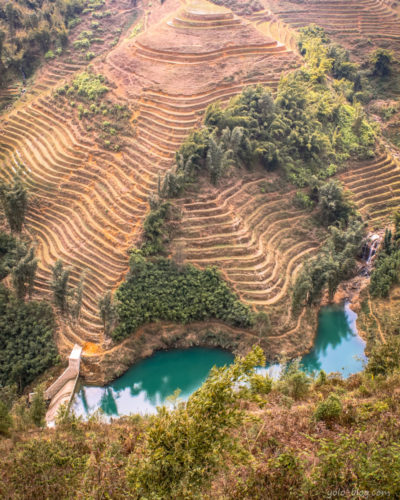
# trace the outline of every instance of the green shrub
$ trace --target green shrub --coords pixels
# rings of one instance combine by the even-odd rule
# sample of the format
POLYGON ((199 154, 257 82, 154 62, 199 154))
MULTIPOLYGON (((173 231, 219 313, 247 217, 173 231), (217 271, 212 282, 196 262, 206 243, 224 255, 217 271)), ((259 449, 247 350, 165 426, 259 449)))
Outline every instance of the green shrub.
POLYGON ((33 395, 31 405, 29 410, 29 414, 32 421, 37 427, 43 427, 45 424, 46 407, 46 403, 44 397, 44 390, 42 385, 36 387, 36 389, 33 395))
POLYGON ((313 209, 315 205, 314 201, 310 199, 310 196, 303 192, 299 191, 295 194, 294 200, 294 204, 295 206, 305 210, 311 210, 313 209))
POLYGON ((74 438, 57 436, 56 440, 50 440, 43 436, 39 436, 22 443, 18 443, 15 450, 15 460, 9 475, 9 480, 12 485, 13 498, 30 498, 34 499, 45 498, 72 498, 76 496, 72 492, 82 485, 82 481, 78 474, 83 474, 89 459, 88 446, 84 444, 80 447, 74 438))
POLYGON ((0 435, 8 435, 9 429, 12 427, 13 421, 8 409, 8 408, 4 402, 0 400, 0 435))
POLYGON ((79 39, 73 42, 73 47, 78 50, 90 49, 91 41, 87 38, 81 38, 83 39, 79 39))
POLYGON ((78 17, 76 17, 74 18, 69 20, 68 23, 68 28, 72 30, 74 28, 79 24, 80 24, 82 20, 78 17))
POLYGON ((310 387, 311 383, 311 379, 305 372, 300 369, 299 363, 296 359, 296 361, 289 363, 284 370, 279 380, 278 387, 283 393, 296 400, 299 400, 303 398, 308 394, 310 387))
POLYGON ((90 100, 96 100, 108 91, 108 88, 105 84, 105 80, 103 76, 98 74, 97 75, 89 72, 84 72, 76 76, 72 83, 72 87, 79 96, 88 98, 90 100))
POLYGON ((46 52, 45 56, 44 56, 46 60, 51 60, 55 58, 55 55, 53 51, 51 50, 50 50, 46 52))
POLYGON ((342 405, 339 398, 336 395, 330 394, 327 398, 318 405, 314 413, 314 419, 317 421, 323 421, 330 424, 339 418, 342 413, 342 405))
POLYGON ((249 380, 250 386, 250 391, 254 394, 258 394, 265 395, 270 393, 272 389, 272 380, 269 376, 265 375, 257 374, 252 375, 249 380))
POLYGON ((379 344, 373 347, 368 358, 368 363, 365 371, 375 376, 380 375, 387 375, 399 369, 400 367, 400 337, 390 337, 385 344, 379 344))

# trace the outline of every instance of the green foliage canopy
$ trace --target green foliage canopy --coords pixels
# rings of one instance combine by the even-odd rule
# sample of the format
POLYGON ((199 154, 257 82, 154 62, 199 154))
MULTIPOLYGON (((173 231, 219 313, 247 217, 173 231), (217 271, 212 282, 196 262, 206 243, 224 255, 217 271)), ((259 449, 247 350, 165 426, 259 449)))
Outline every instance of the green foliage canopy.
POLYGON ((87 2, 83 0, 0 0, 0 68, 18 70, 23 70, 27 75, 32 72, 38 59, 52 47, 64 47, 68 39, 68 24, 82 12, 87 2))
POLYGON ((5 385, 16 383, 21 390, 46 369, 53 365, 58 359, 57 349, 53 340, 54 321, 52 309, 48 303, 33 301, 25 303, 16 300, 12 293, 0 283, 0 384, 5 385))
POLYGON ((363 223, 356 219, 350 220, 349 227, 342 228, 330 226, 330 235, 326 242, 315 257, 306 262, 296 279, 292 292, 292 309, 294 313, 298 313, 304 305, 310 305, 318 303, 321 298, 323 290, 327 285, 328 289, 329 297, 332 298, 340 282, 345 279, 349 279, 354 271, 356 263, 356 257, 360 250, 363 236, 365 232, 365 228, 363 223))
POLYGON ((232 99, 224 109, 217 103, 210 105, 206 112, 203 129, 193 132, 177 153, 175 171, 167 174, 163 186, 164 196, 175 196, 181 193, 186 184, 193 182, 200 171, 206 171, 214 184, 233 166, 249 168, 260 163, 267 170, 279 169, 289 180, 299 186, 307 185, 310 177, 314 175, 323 180, 335 172, 331 165, 340 166, 351 157, 364 158, 373 155, 375 132, 359 105, 351 102, 353 96, 348 95, 347 85, 331 85, 326 76, 332 74, 353 87, 357 81, 357 67, 349 61, 349 54, 339 46, 326 44, 322 35, 318 31, 312 35, 303 36, 301 44, 305 57, 305 63, 302 68, 281 78, 275 99, 268 90, 261 86, 245 88, 242 93, 232 99))
POLYGON ((119 322, 112 334, 113 339, 120 340, 133 333, 142 324, 160 320, 171 321, 182 323, 211 319, 219 319, 235 326, 250 326, 253 320, 250 308, 240 302, 224 281, 215 267, 201 270, 191 265, 179 267, 169 259, 161 258, 151 261, 146 259, 139 250, 131 254, 130 265, 130 272, 126 280, 119 288, 116 293, 116 306, 119 322))
POLYGON ((378 254, 370 280, 370 292, 372 297, 387 297, 393 284, 398 282, 399 278, 400 264, 400 215, 398 212, 395 216, 395 231, 393 236, 392 231, 387 229, 385 235, 383 247, 378 254))

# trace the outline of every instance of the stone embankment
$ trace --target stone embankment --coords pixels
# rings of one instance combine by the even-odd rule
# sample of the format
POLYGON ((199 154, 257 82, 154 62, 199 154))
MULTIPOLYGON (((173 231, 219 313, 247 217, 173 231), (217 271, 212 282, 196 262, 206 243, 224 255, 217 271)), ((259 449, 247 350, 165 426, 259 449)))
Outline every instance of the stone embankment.
POLYGON ((45 392, 45 400, 51 400, 46 414, 46 422, 48 426, 53 426, 59 409, 62 404, 69 406, 72 399, 80 372, 80 366, 82 347, 76 344, 72 350, 69 359, 69 363, 67 368, 61 375, 45 392))

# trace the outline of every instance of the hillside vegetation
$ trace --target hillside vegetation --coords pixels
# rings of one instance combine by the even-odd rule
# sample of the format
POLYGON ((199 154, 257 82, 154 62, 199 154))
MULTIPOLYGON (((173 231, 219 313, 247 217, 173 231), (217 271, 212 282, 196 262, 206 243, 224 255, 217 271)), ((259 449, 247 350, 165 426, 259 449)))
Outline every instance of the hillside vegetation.
POLYGON ((145 418, 137 416, 125 417, 109 424, 102 423, 101 418, 94 416, 84 423, 72 416, 61 416, 56 429, 35 433, 29 415, 8 413, 6 405, 0 411, 0 430, 6 437, 0 440, 0 448, 2 455, 0 493, 3 498, 61 498, 141 498, 164 499, 205 498, 220 499, 265 498, 280 500, 284 498, 320 499, 334 496, 336 491, 347 492, 341 496, 359 499, 372 492, 388 498, 396 498, 400 495, 399 402, 400 373, 398 361, 399 341, 394 340, 372 352, 366 370, 343 381, 338 375, 327 376, 323 371, 313 379, 299 371, 296 364, 289 366, 278 381, 254 373, 254 367, 264 362, 261 351, 257 349, 228 368, 213 369, 207 381, 186 403, 175 402, 175 408, 171 412, 161 407, 156 416, 145 418))
POLYGON ((59 0, 55 2, 51 0, 17 0, 13 1, 1 0, 0 5, 0 85, 1 83, 1 76, 6 77, 6 70, 12 70, 29 75, 34 69, 39 57, 44 55, 51 49, 62 52, 68 42, 68 30, 74 23, 87 4, 102 6, 104 0, 59 0))
MULTIPOLYGON (((0 220, 0 499, 188 499, 243 499, 400 498, 400 243, 400 173, 395 146, 400 81, 395 50, 399 47, 399 18, 391 6, 380 0, 268 0, 197 2, 144 2, 136 9, 136 0, 0 0, 0 103, 4 118, 0 126, 0 200, 5 215, 0 220), (203 385, 184 403, 176 392, 154 416, 131 415, 106 423, 98 413, 83 421, 61 406, 55 428, 44 428, 47 407, 40 379, 49 383, 61 352, 66 355, 76 343, 83 346, 82 373, 103 383, 157 348, 172 348, 186 341, 249 352, 230 366, 213 370, 203 385), (368 361, 364 370, 344 380, 339 374, 304 373, 296 360, 285 364, 277 381, 256 371, 268 359, 289 358, 312 348, 321 298, 332 300, 341 282, 356 277, 364 237, 373 230, 386 235, 375 259, 363 268, 372 277, 360 296, 359 327, 366 336, 368 361), (22 76, 23 89, 11 83, 22 76), (383 122, 384 136, 372 118, 383 122), (396 101, 374 103, 374 97, 396 101)), ((55 396, 50 411, 61 401, 55 396)))
POLYGON ((217 103, 210 105, 206 112, 202 129, 194 132, 182 145, 176 157, 176 173, 167 174, 160 193, 166 196, 175 196, 181 193, 187 183, 192 182, 200 172, 206 170, 214 184, 225 175, 231 166, 250 168, 260 163, 267 171, 281 169, 289 181, 299 186, 308 185, 312 175, 323 179, 335 174, 347 160, 368 158, 374 155, 374 131, 358 101, 363 95, 361 82, 356 65, 349 61, 349 53, 339 46, 330 43, 322 29, 312 26, 303 30, 298 43, 305 60, 301 69, 290 73, 280 81, 275 98, 267 88, 246 89, 223 108, 217 103))

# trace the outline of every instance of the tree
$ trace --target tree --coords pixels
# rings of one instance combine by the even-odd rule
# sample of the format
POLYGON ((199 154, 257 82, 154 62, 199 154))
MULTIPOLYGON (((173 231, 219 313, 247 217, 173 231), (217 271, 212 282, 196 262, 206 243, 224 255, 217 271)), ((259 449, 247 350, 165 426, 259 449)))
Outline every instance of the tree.
POLYGON ((14 236, 5 232, 0 232, 0 281, 4 279, 7 275, 8 276, 18 260, 22 256, 26 253, 26 249, 24 244, 19 242, 14 236))
POLYGON ((53 297, 55 305, 59 308, 62 314, 67 313, 68 303, 68 289, 69 283, 70 269, 68 268, 65 269, 61 260, 58 260, 52 268, 52 279, 50 285, 53 292, 53 297))
POLYGON ((4 31, 0 30, 0 85, 3 81, 4 76, 5 78, 5 69, 4 65, 2 61, 2 55, 5 37, 6 35, 4 31))
POLYGON ((85 279, 86 275, 85 270, 81 275, 80 280, 76 288, 71 291, 69 301, 69 306, 68 308, 71 314, 72 318, 76 320, 79 319, 80 314, 82 305, 83 292, 85 279))
POLYGON ((172 249, 172 259, 175 263, 177 265, 178 269, 180 269, 184 266, 185 262, 186 255, 185 251, 186 247, 184 240, 177 240, 175 244, 172 249))
POLYGON ((114 305, 111 291, 108 291, 99 301, 98 303, 100 316, 103 323, 105 334, 109 334, 112 326, 116 318, 116 310, 114 305))
POLYGON ((338 221, 347 222, 352 211, 353 210, 351 205, 345 196, 341 186, 336 180, 330 180, 319 188, 319 202, 318 204, 319 212, 322 223, 329 225, 338 222, 338 221))
POLYGON ((299 29, 300 35, 298 41, 298 46, 300 53, 304 56, 306 53, 306 47, 304 47, 304 43, 311 39, 315 39, 319 40, 323 44, 327 45, 330 41, 324 29, 316 24, 311 24, 299 29))
POLYGON ((391 73, 391 66, 394 60, 393 52, 382 48, 378 48, 372 52, 370 56, 370 61, 372 65, 373 69, 373 75, 382 77, 387 76, 391 73))
POLYGON ((33 247, 30 247, 28 251, 16 264, 12 271, 12 279, 13 285, 16 295, 19 300, 23 300, 28 292, 30 298, 31 297, 34 285, 34 281, 38 264, 38 260, 35 256, 35 251, 33 247))
POLYGON ((242 143, 245 133, 243 127, 238 127, 238 126, 232 129, 226 128, 222 131, 221 138, 221 142, 223 145, 225 150, 231 152, 232 158, 235 162, 239 162, 239 157, 241 149, 242 143))
POLYGON ((308 394, 310 387, 311 383, 311 379, 305 372, 300 369, 300 363, 298 359, 291 362, 285 367, 279 380, 279 386, 284 393, 296 400, 300 400, 308 394))
POLYGON ((33 423, 38 427, 43 427, 45 424, 46 407, 46 403, 44 397, 44 390, 42 385, 39 385, 33 395, 30 410, 30 417, 33 423))
POLYGON ((232 152, 231 150, 224 150, 223 144, 218 142, 214 137, 210 137, 209 141, 209 145, 207 155, 207 167, 210 173, 210 178, 211 182, 215 185, 223 174, 224 174, 230 165, 231 162, 232 152))
POLYGON ((271 324, 269 315, 265 312, 261 311, 256 314, 255 319, 255 325, 258 331, 259 335, 260 338, 264 338, 267 336, 271 329, 271 324))
POLYGON ((9 430, 13 423, 13 421, 8 408, 4 402, 0 400, 0 435, 8 435, 9 430))
POLYGON ((28 203, 28 198, 26 189, 19 175, 16 175, 12 183, 8 185, 4 183, 0 184, 0 199, 3 206, 6 217, 12 232, 21 232, 24 221, 28 203))
POLYGON ((333 63, 331 72, 333 77, 337 79, 341 79, 344 78, 351 81, 354 81, 357 75, 357 70, 358 68, 356 64, 350 62, 350 53, 345 49, 339 45, 335 44, 331 44, 328 48, 328 57, 332 59, 333 63))
POLYGON ((187 403, 179 403, 174 412, 169 412, 165 407, 159 408, 158 413, 151 421, 145 438, 142 443, 142 453, 131 455, 127 473, 128 479, 140 498, 200 498, 202 490, 222 467, 225 454, 233 461, 243 461, 246 453, 232 432, 242 424, 245 414, 240 405, 242 394, 248 390, 245 386, 254 373, 256 366, 266 364, 261 348, 255 347, 246 357, 236 359, 234 364, 221 368, 213 368, 203 386, 190 397, 187 403))

